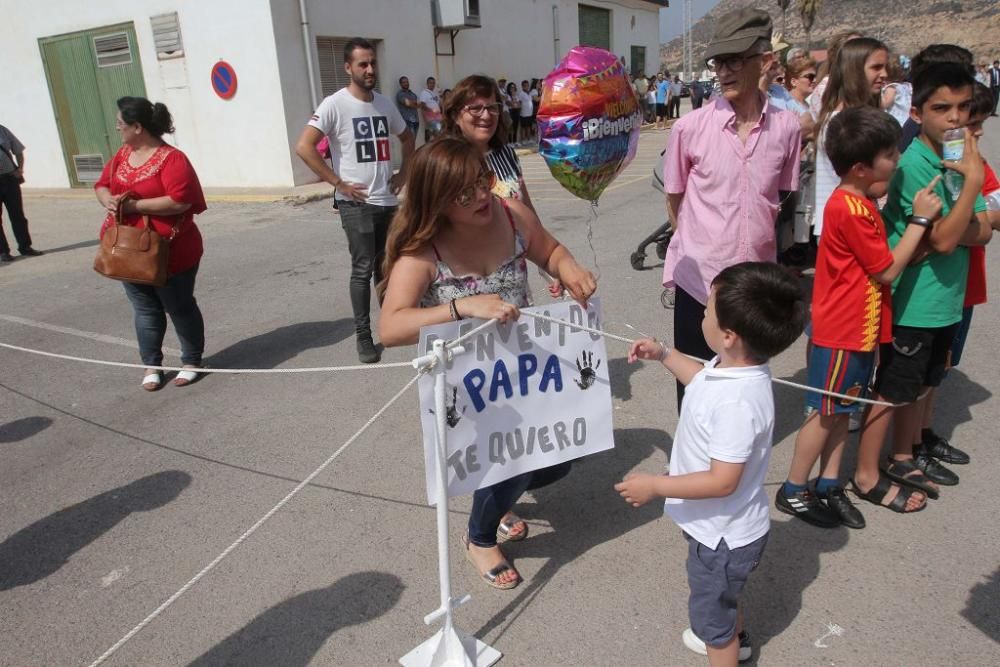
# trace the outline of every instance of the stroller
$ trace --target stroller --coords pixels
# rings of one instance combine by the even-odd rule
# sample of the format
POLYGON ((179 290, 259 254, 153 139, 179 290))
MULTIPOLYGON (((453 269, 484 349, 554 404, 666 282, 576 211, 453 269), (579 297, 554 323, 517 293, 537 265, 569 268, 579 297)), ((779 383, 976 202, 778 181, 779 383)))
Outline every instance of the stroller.
MULTIPOLYGON (((666 252, 673 233, 671 224, 668 220, 640 242, 637 249, 630 255, 630 263, 633 269, 638 271, 643 270, 646 257, 646 248, 651 244, 655 244, 655 254, 661 260, 665 259, 666 252)), ((661 160, 654 167, 651 185, 660 192, 664 193, 663 166, 662 158, 665 153, 665 150, 660 153, 661 160)), ((674 291, 666 288, 661 295, 661 302, 664 308, 672 308, 674 304, 674 291)))

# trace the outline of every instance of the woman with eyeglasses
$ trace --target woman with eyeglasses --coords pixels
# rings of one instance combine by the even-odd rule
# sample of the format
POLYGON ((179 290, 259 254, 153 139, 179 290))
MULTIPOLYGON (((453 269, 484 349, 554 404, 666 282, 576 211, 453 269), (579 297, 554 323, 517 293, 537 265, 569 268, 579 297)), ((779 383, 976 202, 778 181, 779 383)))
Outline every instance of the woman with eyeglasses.
POLYGON ((174 132, 172 117, 166 106, 140 97, 123 97, 117 100, 118 113, 116 123, 122 146, 105 166, 94 187, 97 199, 107 212, 100 235, 115 225, 115 214, 120 204, 124 216, 123 225, 138 226, 146 216, 156 232, 169 242, 168 277, 163 288, 123 282, 124 291, 132 305, 140 355, 146 368, 141 385, 145 391, 158 391, 165 383, 163 372, 155 368, 163 363, 162 345, 169 316, 181 345, 183 369, 173 379, 173 386, 184 387, 198 380, 205 343, 205 328, 202 314, 194 296, 195 282, 203 252, 203 240, 193 217, 206 211, 205 198, 197 175, 185 154, 163 140, 163 135, 174 132))
MULTIPOLYGON (((518 199, 533 208, 524 180, 520 162, 513 146, 507 142, 518 127, 508 127, 506 116, 502 114, 502 102, 499 90, 494 80, 483 75, 471 75, 461 80, 453 89, 449 102, 444 108, 443 131, 445 135, 465 137, 484 158, 491 173, 495 176, 493 194, 504 199, 518 199)), ((512 108, 511 116, 517 119, 520 107, 512 108)), ((512 83, 508 87, 513 86, 515 93, 511 100, 512 105, 516 100, 516 85, 512 83)))
MULTIPOLYGON (((596 278, 577 263, 569 251, 546 231, 532 209, 516 198, 504 199, 492 192, 494 177, 480 147, 462 137, 443 136, 418 150, 408 168, 406 196, 392 222, 387 241, 382 282, 375 288, 383 305, 378 329, 381 341, 388 347, 417 343, 420 327, 468 318, 496 319, 504 323, 518 320, 520 308, 531 305, 527 264, 529 260, 560 280, 573 297, 584 305, 596 290, 596 278)), ((497 541, 519 541, 528 536, 528 525, 510 511, 524 491, 545 486, 568 474, 569 463, 526 473, 475 492, 467 532, 463 539, 468 557, 488 585, 501 589, 514 588, 522 579, 506 559, 497 541)))

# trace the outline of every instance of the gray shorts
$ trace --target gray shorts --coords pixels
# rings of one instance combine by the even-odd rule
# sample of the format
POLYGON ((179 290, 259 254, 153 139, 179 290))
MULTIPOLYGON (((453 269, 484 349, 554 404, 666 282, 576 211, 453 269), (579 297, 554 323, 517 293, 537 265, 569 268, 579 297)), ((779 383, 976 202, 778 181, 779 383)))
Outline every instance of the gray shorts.
POLYGON ((688 581, 690 590, 689 607, 689 618, 694 634, 711 647, 722 647, 735 636, 738 612, 737 605, 741 593, 751 572, 758 566, 768 539, 766 535, 744 546, 730 550, 724 539, 712 550, 685 533, 689 546, 687 562, 688 581))

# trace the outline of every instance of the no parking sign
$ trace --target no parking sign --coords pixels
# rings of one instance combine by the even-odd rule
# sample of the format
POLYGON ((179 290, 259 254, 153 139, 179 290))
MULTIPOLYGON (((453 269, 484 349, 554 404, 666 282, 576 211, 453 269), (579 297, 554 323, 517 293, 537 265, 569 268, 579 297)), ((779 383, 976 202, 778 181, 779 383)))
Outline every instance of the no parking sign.
POLYGON ((234 69, 229 63, 220 60, 213 67, 211 73, 211 82, 213 89, 218 96, 226 101, 230 99, 235 95, 237 88, 237 77, 234 69))

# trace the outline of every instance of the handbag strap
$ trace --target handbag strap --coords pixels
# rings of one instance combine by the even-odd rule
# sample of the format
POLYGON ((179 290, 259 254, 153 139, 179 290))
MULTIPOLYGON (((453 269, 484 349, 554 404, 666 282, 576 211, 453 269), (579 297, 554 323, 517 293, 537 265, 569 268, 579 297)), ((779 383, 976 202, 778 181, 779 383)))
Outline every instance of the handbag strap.
MULTIPOLYGON (((126 201, 131 200, 138 200, 130 190, 124 194, 118 202, 115 213, 115 225, 124 225, 125 212, 124 209, 126 201)), ((171 234, 165 239, 169 242, 172 242, 179 232, 179 228, 183 218, 178 214, 174 223, 171 228, 171 234)), ((143 219, 144 228, 153 232, 153 229, 149 214, 141 214, 143 219)))

